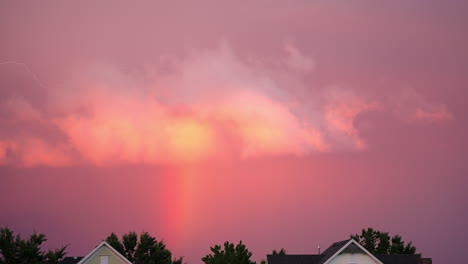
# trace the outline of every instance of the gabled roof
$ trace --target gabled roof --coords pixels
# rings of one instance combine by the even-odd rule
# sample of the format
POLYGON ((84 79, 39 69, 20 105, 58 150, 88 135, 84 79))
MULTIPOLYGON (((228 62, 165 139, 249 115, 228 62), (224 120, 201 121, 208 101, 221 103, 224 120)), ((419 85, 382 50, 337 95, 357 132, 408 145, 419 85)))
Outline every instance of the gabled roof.
POLYGON ((304 263, 311 264, 318 264, 320 260, 323 256, 321 255, 267 255, 267 257, 268 263, 281 264, 306 264, 304 263))
POLYGON ((353 239, 349 239, 349 240, 340 241, 333 244, 326 251, 325 250, 323 255, 325 255, 323 259, 321 259, 320 264, 327 264, 331 262, 334 258, 351 245, 352 246, 356 246, 375 261, 380 264, 384 264, 383 263, 361 245, 353 239))
POLYGON ((128 264, 132 264, 130 261, 123 256, 109 244, 105 241, 104 241, 100 244, 77 264, 83 264, 85 263, 101 250, 101 249, 105 247, 106 248, 116 257, 121 260, 125 263, 128 264))
POLYGON ((421 258, 420 254, 391 255, 374 255, 372 254, 356 241, 352 239, 348 239, 334 243, 321 254, 317 255, 267 255, 268 264, 329 264, 337 256, 343 253, 362 253, 367 255, 379 264, 418 264, 421 258))
POLYGON ((422 258, 420 254, 396 254, 386 255, 372 254, 356 241, 352 239, 348 239, 334 243, 321 254, 317 255, 267 255, 268 264, 329 264, 338 255, 346 253, 361 253, 367 255, 379 264, 416 264, 424 262, 425 263, 432 263, 431 258, 422 258))
POLYGON ((390 255, 376 255, 376 257, 386 264, 387 263, 410 264, 419 263, 419 262, 421 258, 421 254, 394 254, 390 255))
POLYGON ((339 241, 334 243, 329 247, 322 253, 323 257, 319 263, 321 264, 326 262, 328 260, 333 256, 335 256, 337 252, 341 250, 344 246, 348 244, 351 239, 349 239, 347 240, 339 241))

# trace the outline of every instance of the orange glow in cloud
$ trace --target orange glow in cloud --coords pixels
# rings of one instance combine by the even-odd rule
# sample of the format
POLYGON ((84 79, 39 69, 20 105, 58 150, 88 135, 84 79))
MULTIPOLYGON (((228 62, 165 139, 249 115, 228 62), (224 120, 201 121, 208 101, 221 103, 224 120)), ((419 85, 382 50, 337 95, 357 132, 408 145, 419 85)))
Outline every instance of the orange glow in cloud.
POLYGON ((325 150, 325 144, 319 132, 308 128, 306 124, 302 124, 300 119, 292 113, 288 107, 267 97, 256 94, 248 93, 242 93, 231 99, 222 103, 215 112, 218 118, 230 121, 235 124, 235 133, 239 136, 242 145, 241 156, 245 158, 266 155, 279 155, 287 153, 296 154, 304 154, 310 151, 321 151, 325 150))
POLYGON ((22 163, 27 167, 41 166, 61 167, 70 165, 73 163, 67 155, 67 149, 63 145, 55 146, 51 146, 47 143, 38 138, 32 138, 25 141, 24 144, 27 148, 28 151, 23 153, 22 158, 22 163))
MULTIPOLYGON (((74 164, 91 164, 99 166, 109 166, 117 164, 181 164, 223 159, 244 159, 262 156, 283 155, 304 155, 314 152, 325 152, 344 149, 359 151, 365 150, 367 146, 354 124, 359 115, 365 112, 385 109, 385 103, 356 94, 349 90, 332 89, 319 100, 308 101, 291 94, 285 85, 292 83, 306 87, 301 76, 311 73, 315 66, 314 61, 289 44, 286 48, 285 63, 278 71, 278 66, 269 67, 264 64, 246 62, 239 58, 225 42, 218 50, 192 54, 185 59, 169 63, 170 71, 149 70, 143 81, 141 77, 126 74, 110 66, 91 67, 89 72, 81 73, 69 80, 69 86, 49 90, 49 104, 44 108, 35 107, 25 99, 13 98, 3 105, 9 112, 14 126, 18 128, 34 125, 58 134, 53 137, 25 129, 0 139, 0 163, 22 166, 68 166, 74 164)), ((451 113, 444 108, 428 111, 417 108, 416 119, 437 121, 451 119, 451 113)))
POLYGON ((208 126, 189 118, 184 118, 171 121, 167 129, 168 139, 168 146, 169 152, 168 154, 171 160, 184 161, 188 161, 199 160, 212 154, 215 147, 215 142, 214 134, 208 126))

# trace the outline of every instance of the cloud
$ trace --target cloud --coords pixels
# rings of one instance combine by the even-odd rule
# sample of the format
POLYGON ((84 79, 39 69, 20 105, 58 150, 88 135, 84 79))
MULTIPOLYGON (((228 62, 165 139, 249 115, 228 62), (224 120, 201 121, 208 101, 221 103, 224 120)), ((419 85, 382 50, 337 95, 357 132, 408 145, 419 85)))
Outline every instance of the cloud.
POLYGON ((395 95, 389 98, 389 105, 393 110, 393 111, 399 118, 411 123, 426 122, 433 123, 437 123, 454 120, 455 119, 452 113, 448 110, 446 105, 428 100, 411 88, 404 89, 395 95))
POLYGON ((331 88, 328 94, 324 113, 327 125, 327 128, 330 133, 334 134, 335 138, 339 139, 341 144, 352 144, 352 148, 359 150, 363 150, 367 149, 367 145, 363 139, 359 136, 359 132, 354 123, 358 115, 367 111, 374 111, 379 109, 379 103, 356 95, 353 91, 339 89, 335 88, 331 88))
POLYGON ((315 69, 315 63, 313 59, 301 53, 301 51, 297 49, 297 48, 290 44, 285 45, 285 50, 288 56, 284 59, 286 64, 290 69, 306 73, 311 72, 315 69))
POLYGON ((414 118, 418 120, 432 122, 436 122, 452 120, 454 119, 453 114, 448 111, 445 106, 446 105, 436 105, 438 106, 434 106, 430 109, 417 108, 414 115, 414 118))
MULTIPOLYGON (((112 65, 94 64, 63 79, 64 86, 44 89, 48 96, 47 105, 36 106, 20 96, 3 101, 0 105, 8 114, 3 120, 11 124, 10 128, 2 128, 0 139, 0 164, 20 166, 48 166, 55 167, 85 164, 100 166, 111 166, 117 164, 172 164, 209 161, 224 159, 248 159, 257 157, 277 155, 306 155, 310 153, 346 150, 361 151, 369 148, 354 123, 362 113, 373 111, 390 111, 393 104, 340 87, 317 89, 316 96, 300 99, 288 85, 292 84, 314 90, 305 83, 303 76, 311 73, 314 67, 314 61, 289 44, 286 48, 287 54, 283 68, 243 59, 225 41, 215 50, 193 52, 183 57, 166 58, 142 71, 128 73, 112 65)), ((427 109, 420 104, 411 107, 417 110, 414 118, 434 121, 451 119, 451 114, 444 108, 427 109)), ((407 102, 399 103, 399 108, 407 110, 407 102)))
POLYGON ((0 141, 0 165, 3 165, 8 164, 8 152, 11 147, 11 143, 6 141, 0 141))

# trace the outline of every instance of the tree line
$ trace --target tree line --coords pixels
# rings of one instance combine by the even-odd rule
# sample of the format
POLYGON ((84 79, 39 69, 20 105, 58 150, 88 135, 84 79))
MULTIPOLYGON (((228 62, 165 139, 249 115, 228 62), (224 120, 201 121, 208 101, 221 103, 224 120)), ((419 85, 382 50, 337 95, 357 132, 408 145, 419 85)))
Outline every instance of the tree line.
MULTIPOLYGON (((13 231, 6 226, 0 229, 0 264, 58 264, 66 255, 67 245, 58 249, 46 251, 42 250, 42 245, 47 239, 45 235, 35 232, 27 238, 22 238, 19 234, 15 235, 13 231)), ((135 264, 183 264, 183 257, 173 258, 172 254, 163 241, 159 241, 148 233, 143 231, 139 236, 134 232, 130 232, 119 238, 115 233, 111 233, 105 240, 114 248, 131 262, 135 264)), ((361 230, 361 234, 350 235, 350 237, 358 242, 371 253, 376 254, 415 254, 416 249, 411 242, 405 243, 400 235, 390 236, 388 232, 383 232, 369 228, 361 230)), ((252 252, 248 250, 245 244, 241 241, 236 245, 227 241, 222 245, 215 245, 209 248, 211 252, 201 259, 206 264, 256 264, 256 262, 251 260, 252 252)), ((286 255, 286 250, 282 248, 279 250, 273 250, 271 255, 286 255)), ((266 260, 261 260, 259 264, 265 264, 266 260)))

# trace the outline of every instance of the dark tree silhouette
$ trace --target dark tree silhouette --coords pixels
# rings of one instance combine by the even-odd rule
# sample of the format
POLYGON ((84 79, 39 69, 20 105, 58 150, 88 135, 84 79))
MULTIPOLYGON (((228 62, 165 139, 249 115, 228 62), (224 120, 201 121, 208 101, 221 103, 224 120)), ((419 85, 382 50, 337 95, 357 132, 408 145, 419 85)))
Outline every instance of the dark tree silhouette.
POLYGON ((275 250, 272 251, 272 255, 286 255, 286 250, 283 248, 282 247, 279 251, 275 250))
POLYGON ((362 230, 361 235, 356 234, 349 236, 358 242, 372 254, 415 254, 416 248, 412 244, 412 242, 410 242, 405 245, 405 243, 400 235, 396 235, 391 238, 388 232, 384 232, 376 230, 372 228, 368 228, 367 230, 365 229, 362 230))
MULTIPOLYGON (((279 251, 275 250, 272 251, 272 255, 286 255, 286 250, 283 248, 282 247, 279 251)), ((260 262, 260 264, 265 264, 267 263, 265 259, 262 259, 260 262)))
POLYGON ((234 243, 224 242, 224 250, 221 249, 221 246, 217 245, 210 248, 213 254, 209 254, 202 258, 202 261, 206 264, 227 264, 225 263, 234 264, 257 264, 250 260, 252 254, 240 240, 238 245, 234 246, 234 243))
POLYGON ((15 236, 14 232, 7 227, 0 228, 0 264, 57 264, 66 254, 66 246, 52 251, 52 250, 45 252, 41 250, 41 246, 47 239, 45 235, 35 232, 26 239, 22 239, 20 235, 15 236))
POLYGON ((138 235, 134 232, 130 232, 123 235, 121 241, 115 233, 111 233, 106 239, 108 243, 131 262, 135 264, 182 264, 183 259, 182 257, 172 260, 172 253, 167 248, 163 241, 157 241, 154 237, 150 236, 147 232, 143 232, 138 239, 138 235))

